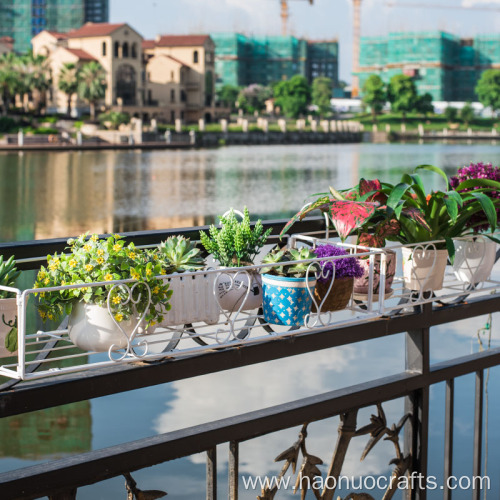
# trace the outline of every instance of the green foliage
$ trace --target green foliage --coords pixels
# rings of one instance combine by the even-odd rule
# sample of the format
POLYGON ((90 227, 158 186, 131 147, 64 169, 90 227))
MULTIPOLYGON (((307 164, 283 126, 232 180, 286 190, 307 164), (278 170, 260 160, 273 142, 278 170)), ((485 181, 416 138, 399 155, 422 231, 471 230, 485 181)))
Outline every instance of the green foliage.
POLYGON ((279 106, 283 111, 286 116, 296 118, 307 113, 307 108, 311 101, 311 89, 307 82, 306 78, 300 75, 296 75, 289 80, 279 82, 274 86, 275 106, 279 106))
POLYGON ((233 110, 236 106, 235 105, 239 95, 241 88, 237 86, 229 85, 231 84, 226 84, 219 89, 216 93, 219 102, 222 102, 224 106, 229 107, 233 110))
POLYGON ((97 102, 105 96, 106 86, 106 72, 102 66, 96 61, 92 61, 82 66, 79 73, 78 84, 78 90, 77 90, 79 97, 89 103, 91 111, 91 119, 95 121, 95 106, 97 102))
POLYGON ((391 103, 391 107, 394 112, 399 112, 403 114, 403 118, 405 118, 406 113, 410 112, 416 109, 418 100, 415 84, 411 77, 401 74, 392 76, 388 88, 388 99, 391 103))
POLYGON ((312 87, 312 103, 317 106, 319 111, 320 115, 325 115, 331 112, 331 103, 333 83, 331 79, 326 77, 318 77, 313 80, 312 87))
POLYGON ((444 115, 447 121, 450 123, 454 122, 457 118, 458 114, 458 110, 454 107, 448 106, 444 111, 444 115))
POLYGON ((34 130, 31 132, 35 135, 50 135, 54 134, 55 135, 59 134, 59 130, 55 128, 49 127, 40 127, 34 130))
POLYGON ((83 234, 77 238, 68 240, 70 253, 47 255, 47 268, 42 265, 33 288, 40 288, 38 310, 43 321, 56 319, 65 314, 70 314, 73 306, 77 302, 83 301, 87 303, 105 306, 112 288, 112 293, 109 299, 116 321, 120 322, 128 319, 137 313, 142 314, 147 309, 145 318, 149 326, 162 321, 164 311, 170 309, 168 302, 172 292, 168 288, 170 286, 156 276, 165 274, 157 253, 138 249, 131 243, 126 245, 119 234, 101 240, 95 234, 88 238, 88 234, 83 234), (50 292, 44 292, 43 287, 54 287, 129 279, 148 284, 151 292, 151 303, 143 286, 137 286, 130 301, 127 289, 121 286, 108 285, 66 289, 50 292))
POLYGON ((384 83, 378 75, 370 75, 363 87, 363 102, 369 106, 371 110, 373 121, 375 122, 378 114, 382 111, 384 105, 387 99, 387 94, 384 83))
POLYGON ((201 243, 210 254, 224 267, 239 267, 253 264, 253 260, 265 243, 271 232, 271 228, 265 231, 259 218, 252 230, 248 210, 245 206, 244 211, 243 218, 240 222, 238 217, 232 208, 228 215, 220 217, 221 228, 219 229, 212 225, 210 226, 208 234, 200 230, 200 235, 201 243))
MULTIPOLYGON (((0 286, 13 287, 15 283, 15 280, 19 277, 20 273, 16 267, 16 263, 12 255, 6 262, 1 254, 0 255, 0 286)), ((0 299, 10 298, 15 297, 15 293, 2 290, 0 290, 0 299)))
POLYGON ((128 124, 130 121, 130 114, 126 113, 112 110, 105 113, 101 113, 98 117, 99 122, 104 125, 106 125, 109 129, 113 130, 117 130, 121 124, 128 124))
POLYGON ((72 96, 78 91, 79 79, 79 69, 75 63, 64 63, 59 73, 58 88, 67 95, 67 113, 69 117, 71 114, 71 104, 72 96))
POLYGON ((429 113, 433 113, 434 111, 434 107, 432 103, 433 99, 432 95, 428 93, 426 93, 421 96, 418 97, 416 105, 416 110, 420 113, 427 117, 428 112, 429 113))
POLYGON ((252 113, 255 111, 262 111, 265 107, 265 102, 273 96, 272 89, 259 84, 252 84, 241 90, 238 96, 238 107, 242 109, 247 113, 252 113))
POLYGON ((205 260, 199 255, 200 251, 190 239, 183 236, 170 236, 166 241, 161 243, 159 248, 160 252, 159 259, 165 266, 169 274, 176 272, 185 272, 196 271, 204 268, 205 264, 205 260))
POLYGON ((307 247, 303 247, 299 249, 289 249, 285 247, 281 249, 275 248, 263 258, 263 264, 268 264, 273 266, 264 268, 260 271, 264 274, 270 274, 278 276, 289 277, 303 278, 307 276, 308 270, 311 277, 315 276, 315 273, 320 271, 320 265, 316 262, 309 262, 317 257, 315 253, 307 247), (295 261, 305 261, 294 264, 287 265, 287 263, 295 261))
POLYGON ((500 110, 500 69, 488 69, 483 72, 476 86, 475 90, 480 102, 486 107, 491 107, 495 111, 500 110))
POLYGON ((0 117, 0 133, 9 133, 15 131, 17 131, 18 127, 18 126, 15 120, 9 117, 2 116, 4 117, 0 117))
POLYGON ((460 114, 460 118, 465 124, 466 126, 470 125, 468 124, 473 121, 475 116, 475 112, 474 109, 470 103, 468 101, 461 110, 460 114))

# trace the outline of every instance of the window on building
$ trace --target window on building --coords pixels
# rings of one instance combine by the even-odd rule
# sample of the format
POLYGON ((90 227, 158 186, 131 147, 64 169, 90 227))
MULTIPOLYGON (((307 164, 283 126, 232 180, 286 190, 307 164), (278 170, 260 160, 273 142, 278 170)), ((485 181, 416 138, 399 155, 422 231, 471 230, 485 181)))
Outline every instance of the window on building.
POLYGON ((119 57, 120 47, 120 45, 118 41, 117 40, 114 44, 114 57, 119 57))
POLYGON ((193 63, 198 63, 199 56, 198 55, 198 51, 195 50, 193 53, 193 63))
POLYGON ((106 56, 107 51, 107 47, 106 42, 102 42, 102 56, 106 56))
POLYGON ((131 57, 135 59, 136 57, 137 59, 137 44, 134 42, 131 47, 131 57))
POLYGON ((172 82, 174 79, 174 71, 171 71, 171 73, 170 78, 172 82))
POLYGON ((170 100, 173 104, 175 101, 175 90, 173 89, 171 89, 170 96, 170 100))
POLYGON ((175 121, 175 111, 171 111, 170 116, 171 114, 171 120, 170 120, 173 124, 175 121))
POLYGON ((148 104, 150 104, 151 105, 153 100, 152 97, 152 90, 150 89, 148 89, 148 104))
POLYGON ((180 116, 181 120, 184 120, 184 111, 181 111, 180 116))
POLYGON ((181 102, 186 102, 187 98, 186 99, 186 94, 184 90, 181 90, 180 97, 181 102))
POLYGON ((122 57, 124 58, 128 58, 129 56, 129 49, 128 42, 124 42, 122 48, 122 57))

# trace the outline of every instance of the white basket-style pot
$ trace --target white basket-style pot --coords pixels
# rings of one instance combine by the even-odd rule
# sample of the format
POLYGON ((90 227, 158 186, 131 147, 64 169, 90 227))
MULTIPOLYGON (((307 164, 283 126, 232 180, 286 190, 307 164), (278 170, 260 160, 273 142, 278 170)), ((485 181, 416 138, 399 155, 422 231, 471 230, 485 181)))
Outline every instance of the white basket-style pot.
POLYGON ((453 267, 454 273, 457 279, 465 283, 476 284, 486 281, 489 277, 495 263, 496 253, 496 243, 493 241, 483 236, 479 236, 472 239, 458 239, 454 240, 455 252, 455 257, 453 267))
POLYGON ((403 266, 404 284, 407 289, 418 291, 433 291, 442 289, 448 254, 446 249, 440 251, 430 247, 426 248, 422 248, 418 247, 412 248, 405 247, 402 249, 403 259, 403 266))
POLYGON ((214 297, 213 286, 216 275, 213 273, 208 274, 188 276, 184 277, 181 273, 179 277, 168 279, 169 289, 173 292, 169 301, 171 309, 163 315, 164 319, 158 326, 171 326, 189 324, 196 322, 204 322, 208 324, 215 324, 219 320, 220 310, 218 305, 214 297))
POLYGON ((5 324, 6 323, 14 324, 17 315, 17 311, 16 298, 8 298, 6 299, 0 299, 0 358, 3 357, 13 356, 17 355, 17 350, 11 353, 5 346, 5 340, 7 335, 10 331, 12 327, 5 324))
MULTIPOLYGON (((71 341, 79 348, 86 351, 104 352, 113 346, 113 349, 127 348, 128 340, 131 336, 136 326, 140 320, 140 316, 119 322, 118 325, 111 316, 107 308, 94 304, 88 304, 84 302, 79 302, 73 305, 72 311, 69 317, 68 330, 68 334, 71 341)), ((135 334, 145 334, 144 323, 142 320, 135 334)))
POLYGON ((263 292, 262 291, 262 280, 261 275, 254 271, 245 271, 242 267, 242 271, 223 271, 217 276, 215 284, 215 292, 217 301, 222 309, 226 311, 232 312, 257 309, 262 305, 263 292))

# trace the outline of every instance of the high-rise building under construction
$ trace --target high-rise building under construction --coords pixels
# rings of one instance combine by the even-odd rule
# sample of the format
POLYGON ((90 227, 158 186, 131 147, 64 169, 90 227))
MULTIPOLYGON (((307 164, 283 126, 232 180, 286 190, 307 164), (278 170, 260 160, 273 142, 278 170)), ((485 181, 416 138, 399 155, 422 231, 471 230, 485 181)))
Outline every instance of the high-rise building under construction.
POLYGON ((6 36, 14 38, 14 50, 18 52, 25 52, 31 49, 30 42, 31 38, 43 30, 48 30, 60 32, 65 32, 78 28, 86 22, 109 22, 109 0, 0 0, 0 37, 6 36))
POLYGON ((298 74, 304 76, 310 81, 319 76, 331 77, 334 85, 338 85, 338 44, 337 40, 311 41, 297 38, 293 36, 269 36, 251 37, 236 33, 221 34, 216 33, 210 35, 216 45, 215 56, 216 83, 217 87, 227 84, 238 86, 244 86, 255 83, 267 85, 272 82, 290 78, 298 74))
POLYGON ((439 31, 440 32, 403 32, 391 33, 387 36, 361 37, 360 60, 358 73, 361 91, 369 75, 378 74, 387 84, 393 75, 402 73, 411 76, 414 80, 419 94, 430 93, 435 101, 464 101, 477 99, 474 89, 481 74, 486 68, 497 67, 500 63, 500 35, 480 35, 474 38, 462 39, 451 34, 439 31))

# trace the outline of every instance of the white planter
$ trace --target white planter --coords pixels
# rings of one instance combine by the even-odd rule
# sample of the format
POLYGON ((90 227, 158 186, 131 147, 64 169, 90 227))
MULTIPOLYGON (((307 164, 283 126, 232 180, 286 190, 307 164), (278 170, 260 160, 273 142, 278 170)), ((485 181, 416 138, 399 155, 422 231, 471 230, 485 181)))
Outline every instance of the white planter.
POLYGON ((407 289, 418 291, 430 291, 441 290, 443 283, 445 270, 447 262, 448 254, 447 250, 436 250, 432 248, 405 248, 402 249, 403 259, 403 266, 404 284, 407 289))
POLYGON ((213 287, 216 276, 215 272, 210 274, 183 277, 181 273, 178 278, 172 278, 168 280, 169 286, 173 293, 169 302, 171 306, 171 310, 164 314, 164 319, 158 326, 171 326, 188 324, 196 322, 204 322, 208 324, 214 324, 218 322, 220 314, 220 310, 214 296, 213 287))
MULTIPOLYGON (((88 351, 104 352, 109 350, 112 345, 114 349, 127 348, 127 337, 129 340, 139 320, 140 317, 116 323, 109 313, 108 308, 93 304, 88 304, 84 302, 79 302, 74 305, 69 319, 68 330, 69 338, 75 345, 83 350, 88 351)), ((143 321, 136 331, 136 335, 145 333, 143 326, 143 321)))
POLYGON ((454 240, 455 252, 455 258, 453 268, 455 276, 461 281, 467 283, 477 284, 488 279, 495 263, 496 253, 496 243, 483 236, 479 236, 473 239, 460 239, 454 240))
POLYGON ((240 310, 250 310, 259 308, 262 304, 262 279, 259 273, 242 270, 240 271, 221 272, 216 279, 216 298, 221 308, 226 311, 233 312, 240 310))
POLYGON ((5 348, 5 339, 7 335, 10 331, 11 327, 3 323, 9 323, 13 324, 15 320, 17 315, 17 311, 16 298, 8 298, 6 299, 0 299, 0 358, 4 357, 13 356, 17 356, 17 350, 12 353, 5 348))

